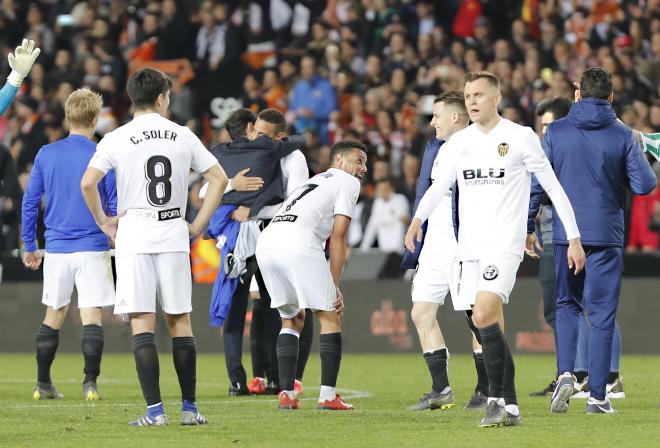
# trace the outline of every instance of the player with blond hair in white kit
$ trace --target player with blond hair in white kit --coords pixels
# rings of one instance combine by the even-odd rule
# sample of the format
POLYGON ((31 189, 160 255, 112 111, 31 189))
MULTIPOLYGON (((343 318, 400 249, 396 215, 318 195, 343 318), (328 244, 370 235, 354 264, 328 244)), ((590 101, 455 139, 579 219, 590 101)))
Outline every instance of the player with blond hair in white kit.
POLYGON ((360 192, 360 181, 366 172, 366 147, 357 141, 345 140, 334 144, 329 155, 332 165, 326 172, 316 175, 290 195, 261 235, 257 244, 256 256, 266 286, 271 298, 271 306, 278 309, 282 319, 282 327, 277 342, 277 352, 280 382, 279 409, 298 409, 300 405, 294 384, 299 348, 299 339, 305 317, 305 308, 311 309, 318 318, 320 325, 321 386, 318 409, 331 410, 352 410, 353 406, 343 401, 335 389, 340 365, 342 348, 341 331, 341 319, 344 307, 339 285, 341 273, 346 260, 347 234, 354 208, 360 192), (329 238, 330 263, 325 259, 324 246, 329 238))
POLYGON ((189 238, 196 236, 205 229, 212 214, 219 204, 228 179, 216 159, 189 129, 164 118, 168 108, 171 82, 165 73, 147 67, 134 73, 128 81, 127 90, 134 109, 134 117, 131 122, 106 135, 100 143, 81 182, 85 200, 99 227, 115 241, 116 253, 117 283, 115 314, 128 314, 130 319, 134 357, 143 394, 147 404, 147 413, 129 425, 136 426, 162 425, 168 423, 161 399, 159 383, 159 365, 154 336, 156 321, 156 298, 161 305, 172 341, 173 360, 182 394, 182 409, 181 424, 194 425, 208 423, 197 409, 195 398, 196 380, 196 350, 189 314, 191 310, 191 274, 189 256, 189 238), (189 225, 184 219, 187 200, 188 175, 191 169, 201 173, 210 184, 198 216, 189 225), (102 212, 96 185, 110 168, 116 169, 119 218, 108 218, 102 212))
POLYGON ((527 211, 530 197, 531 174, 535 175, 549 196, 569 238, 568 261, 578 272, 584 267, 585 258, 573 210, 542 149, 538 137, 531 128, 521 126, 499 116, 497 109, 501 99, 498 77, 488 72, 471 72, 466 75, 464 92, 467 109, 473 124, 453 135, 443 148, 449 157, 432 185, 421 200, 405 239, 406 247, 412 251, 422 235, 421 226, 434 211, 453 182, 458 181, 459 199, 458 209, 459 220, 458 255, 461 262, 461 274, 458 295, 474 301, 472 320, 480 332, 489 387, 488 403, 479 427, 490 427, 519 424, 521 420, 515 391, 513 358, 499 323, 503 304, 508 301, 525 248, 527 211))

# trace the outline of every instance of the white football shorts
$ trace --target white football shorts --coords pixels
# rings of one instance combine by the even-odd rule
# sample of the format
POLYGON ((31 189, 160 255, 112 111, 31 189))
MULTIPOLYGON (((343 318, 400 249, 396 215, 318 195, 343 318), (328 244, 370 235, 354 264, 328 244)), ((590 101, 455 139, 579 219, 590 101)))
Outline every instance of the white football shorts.
POLYGON ((281 250, 267 250, 257 251, 257 261, 267 289, 271 297, 271 308, 277 308, 283 318, 293 318, 301 309, 308 308, 314 311, 333 311, 336 291, 327 260, 281 250))
POLYGON ((69 304, 75 284, 78 294, 78 308, 84 308, 109 306, 115 304, 115 291, 111 265, 110 252, 106 251, 95 252, 55 253, 45 253, 43 267, 44 282, 43 287, 42 303, 55 309, 59 309, 69 304))
POLYGON ((419 264, 413 280, 411 294, 413 303, 418 301, 436 303, 440 305, 444 304, 447 293, 451 293, 452 298, 457 296, 459 276, 459 259, 453 256, 425 254, 424 258, 420 258, 419 264))
POLYGON ((456 310, 467 310, 475 303, 477 291, 485 291, 492 292, 500 296, 503 302, 508 303, 510 294, 515 283, 517 273, 521 260, 518 256, 511 254, 502 254, 504 255, 486 257, 478 260, 463 261, 460 265, 460 278, 458 294, 458 303, 454 304, 456 310))
POLYGON ((189 254, 184 252, 169 252, 165 253, 133 254, 116 255, 117 287, 115 314, 142 313, 156 313, 156 299, 165 313, 174 315, 192 312, 191 300, 192 288, 191 271, 189 254))

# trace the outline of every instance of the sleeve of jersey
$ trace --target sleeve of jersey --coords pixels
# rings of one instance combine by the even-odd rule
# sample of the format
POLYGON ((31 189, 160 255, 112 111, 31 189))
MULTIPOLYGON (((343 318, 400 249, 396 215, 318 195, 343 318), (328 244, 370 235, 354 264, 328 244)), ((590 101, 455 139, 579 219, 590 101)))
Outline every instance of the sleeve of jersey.
POLYGON ((41 167, 41 158, 39 153, 35 160, 28 182, 22 205, 22 238, 24 242, 26 252, 33 252, 38 249, 36 241, 36 230, 39 207, 41 203, 41 199, 44 192, 44 185, 41 167))
POLYGON ((96 148, 96 151, 93 156, 88 165, 88 167, 95 168, 107 174, 109 170, 115 167, 113 160, 109 152, 108 143, 107 137, 106 137, 100 141, 96 148))
POLYGON ((430 156, 432 152, 432 146, 433 138, 427 141, 422 158, 419 176, 417 181, 415 199, 413 205, 413 214, 414 214, 423 195, 430 185, 430 177, 433 161, 430 156))
POLYGON ((347 181, 340 189, 336 201, 334 209, 334 215, 343 215, 352 218, 353 213, 360 191, 360 183, 356 178, 351 178, 350 185, 347 181))
POLYGON ((204 173, 218 163, 217 159, 213 155, 202 143, 196 135, 186 127, 192 153, 192 161, 191 166, 193 170, 199 173, 204 173))
POLYGON ((4 86, 0 90, 0 115, 4 114, 7 109, 14 99, 19 89, 19 88, 13 85, 10 82, 6 82, 4 86))
POLYGON ((286 193, 285 191, 286 197, 290 196, 293 192, 309 180, 309 172, 304 154, 300 151, 296 150, 285 159, 283 161, 286 166, 287 178, 286 193))
POLYGON ((634 194, 640 195, 644 195, 648 194, 656 187, 657 181, 655 173, 651 167, 641 147, 631 131, 626 144, 626 174, 628 181, 628 186, 634 194))
POLYGON ((533 174, 544 169, 546 167, 550 167, 550 163, 541 145, 541 143, 537 135, 529 128, 527 128, 528 133, 523 146, 521 155, 522 161, 529 173, 533 174))
POLYGON ((573 209, 567 196, 549 164, 545 168, 534 173, 540 184, 548 195, 553 204, 554 208, 564 227, 568 240, 580 237, 580 233, 577 224, 573 209))
MULTIPOLYGON (((423 222, 425 222, 441 202, 447 191, 456 180, 456 161, 455 157, 447 157, 440 166, 439 170, 438 177, 427 190, 420 201, 415 212, 414 218, 418 218, 423 222)), ((445 148, 446 153, 449 153, 447 148, 445 148)), ((450 144, 449 141, 446 145, 450 144)))

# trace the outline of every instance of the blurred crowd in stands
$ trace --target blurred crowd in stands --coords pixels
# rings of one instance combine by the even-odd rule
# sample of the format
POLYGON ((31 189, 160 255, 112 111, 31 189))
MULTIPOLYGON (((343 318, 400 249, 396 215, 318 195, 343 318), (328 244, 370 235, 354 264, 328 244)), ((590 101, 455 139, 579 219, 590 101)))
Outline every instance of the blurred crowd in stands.
MULTIPOLYGON (((433 135, 428 125, 435 96, 446 90, 461 89, 466 71, 490 70, 502 80, 501 116, 525 125, 536 125, 535 107, 544 99, 559 96, 573 98, 574 84, 585 67, 599 65, 613 73, 614 105, 622 121, 637 130, 652 132, 660 131, 660 0, 224 0, 95 0, 85 1, 47 0, 43 1, 0 0, 0 80, 9 73, 6 54, 25 37, 35 40, 43 51, 10 111, 0 118, 0 142, 16 164, 21 187, 25 187, 35 155, 42 145, 65 137, 63 101, 75 89, 86 85, 102 94, 104 106, 98 128, 98 138, 131 118, 125 84, 128 73, 147 64, 165 70, 174 80, 170 118, 192 128, 209 147, 228 139, 222 126, 229 113, 242 106, 256 111, 273 106, 285 112, 291 133, 303 133, 307 143, 305 152, 311 172, 320 172, 328 167, 329 145, 342 138, 357 138, 369 147, 369 170, 349 240, 353 246, 401 253, 425 141, 433 135)), ((649 225, 660 213, 660 192, 631 202, 629 250, 658 251, 658 233, 649 225)), ((19 198, 16 192, 1 191, 2 251, 18 248, 19 198)), ((199 205, 197 180, 191 178, 190 213, 199 205)))

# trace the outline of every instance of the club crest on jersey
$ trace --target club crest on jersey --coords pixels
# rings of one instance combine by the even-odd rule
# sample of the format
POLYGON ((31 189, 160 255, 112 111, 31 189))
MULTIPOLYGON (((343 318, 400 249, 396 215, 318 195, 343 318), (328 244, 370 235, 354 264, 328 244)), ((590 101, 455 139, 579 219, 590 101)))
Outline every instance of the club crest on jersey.
POLYGON ((483 274, 483 278, 486 280, 493 280, 498 277, 499 272, 498 268, 494 265, 490 265, 484 270, 483 274))
POLYGON ((500 143, 498 146, 498 154, 502 157, 503 157, 508 153, 509 149, 509 145, 506 143, 500 143))

